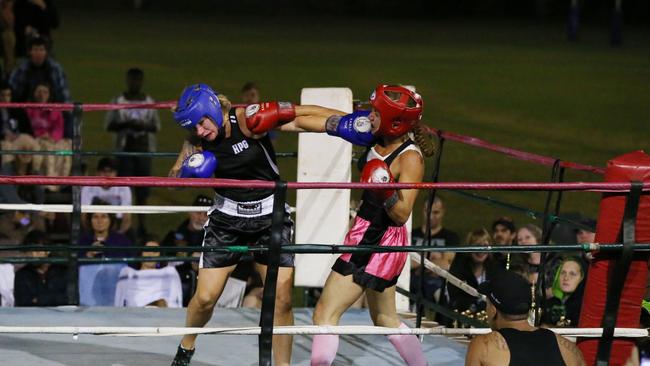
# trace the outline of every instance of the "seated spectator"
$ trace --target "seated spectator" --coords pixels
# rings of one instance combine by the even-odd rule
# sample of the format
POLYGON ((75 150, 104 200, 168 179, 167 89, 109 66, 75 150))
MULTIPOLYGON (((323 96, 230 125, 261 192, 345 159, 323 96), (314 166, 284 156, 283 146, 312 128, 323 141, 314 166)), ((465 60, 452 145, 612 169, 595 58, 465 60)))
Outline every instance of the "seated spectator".
MULTIPOLYGON (((539 268, 541 260, 541 253, 514 253, 510 255, 509 269, 515 263, 520 262, 524 264, 528 271, 527 275, 525 277, 532 283, 537 283, 539 268)), ((516 239, 518 245, 537 245, 541 244, 542 236, 542 230, 537 226, 532 224, 528 224, 521 227, 517 232, 516 239)))
MULTIPOLYGON (((464 281, 473 288, 477 288, 482 283, 492 278, 500 269, 499 265, 492 257, 490 253, 483 252, 473 253, 458 253, 455 257, 450 267, 450 273, 464 281)), ((469 310, 475 313, 485 309, 485 302, 478 298, 472 296, 452 285, 448 284, 449 304, 451 308, 460 312, 469 310)), ((488 246, 492 245, 491 237, 488 231, 484 228, 471 231, 468 235, 465 244, 467 246, 488 246)))
MULTIPOLYGON (((154 260, 161 255, 159 251, 144 252, 140 255, 153 258, 150 262, 142 262, 132 267, 127 266, 121 270, 115 294, 115 306, 134 307, 152 306, 163 307, 181 307, 183 302, 181 281, 179 275, 173 267, 166 265, 154 260)), ((144 245, 148 247, 160 247, 159 243, 155 240, 149 238, 144 245)))
MULTIPOLYGON (((156 152, 156 134, 161 130, 161 125, 157 110, 153 109, 121 109, 107 112, 105 120, 105 128, 110 132, 115 132, 115 145, 116 151, 125 152, 156 152)), ((142 91, 144 76, 143 71, 138 68, 130 68, 126 74, 126 91, 111 100, 111 103, 128 104, 155 103, 154 99, 142 91)), ((143 156, 130 156, 128 157, 118 157, 118 176, 152 176, 152 158, 143 156)), ((150 187, 134 187, 135 201, 136 205, 146 205, 150 191, 150 187)), ((145 215, 138 215, 138 236, 146 235, 145 223, 145 215)))
MULTIPOLYGON (((4 138, 4 131, 7 129, 15 133, 23 133, 31 135, 33 134, 30 123, 24 110, 20 108, 0 108, 0 135, 3 140, 4 138)), ((13 100, 13 95, 11 87, 8 83, 4 81, 0 83, 0 102, 5 103, 11 103, 13 100)))
POLYGON ((14 0, 2 0, 0 3, 0 29, 2 40, 2 47, 3 67, 2 78, 5 78, 15 65, 15 54, 16 40, 14 28, 15 27, 14 0))
MULTIPOLYGON (((6 154, 2 156, 2 164, 0 168, 0 174, 5 175, 18 175, 39 174, 41 173, 37 170, 43 160, 43 155, 30 155, 24 154, 18 155, 6 154)), ((2 185, 0 188, 0 202, 5 203, 16 203, 21 204, 29 202, 33 203, 43 203, 44 199, 44 190, 42 186, 26 186, 2 185)), ((0 148, 4 150, 40 151, 40 147, 38 143, 34 138, 27 134, 19 133, 15 126, 15 121, 11 120, 8 125, 5 126, 3 139, 0 142, 0 148)))
MULTIPOLYGON (((8 80, 13 92, 13 100, 17 102, 25 102, 30 100, 37 85, 42 83, 46 83, 51 86, 51 93, 50 101, 60 103, 71 102, 71 100, 66 76, 61 65, 49 56, 45 45, 45 41, 41 38, 37 38, 30 41, 28 48, 29 58, 19 63, 11 73, 8 80)), ((64 112, 65 125, 64 138, 72 138, 72 121, 70 112, 64 112)))
MULTIPOLYGON (((515 243, 517 230, 513 220, 508 217, 500 217, 492 223, 492 236, 495 245, 512 245, 515 243)), ((494 257, 503 269, 507 268, 509 254, 503 253, 494 253, 494 257)))
MULTIPOLYGON (((206 212, 190 212, 187 219, 185 220, 173 231, 168 232, 161 244, 164 247, 174 248, 197 247, 201 247, 203 242, 204 232, 203 226, 208 218, 206 212)), ((172 262, 171 265, 175 265, 181 279, 183 290, 183 306, 187 306, 196 289, 196 279, 198 271, 198 263, 192 262, 172 262)), ((212 206, 212 200, 205 195, 197 195, 192 204, 194 206, 212 206)), ((165 254, 174 256, 183 257, 193 256, 192 252, 180 251, 170 251, 165 254)), ((197 251, 197 255, 202 254, 197 251)))
POLYGON ((583 298, 585 273, 582 261, 574 257, 564 259, 561 263, 560 269, 556 276, 552 291, 553 297, 546 301, 543 317, 543 322, 553 327, 557 326, 564 327, 578 325, 579 317, 583 298))
MULTIPOLYGON (((52 110, 32 108, 28 108, 26 112, 29 119, 34 136, 40 146, 40 150, 47 151, 71 150, 71 139, 64 138, 64 121, 62 112, 57 110, 52 110)), ((71 167, 71 156, 66 156, 46 155, 43 162, 44 166, 41 170, 48 176, 69 176, 71 167)), ((33 101, 39 103, 46 103, 50 102, 50 86, 46 83, 38 83, 33 92, 33 101)), ((52 186, 50 190, 58 190, 59 186, 52 186)))
MULTIPOLYGON (((81 205, 92 205, 94 200, 100 200, 109 205, 122 206, 130 206, 132 203, 132 197, 130 187, 118 186, 113 187, 103 186, 86 186, 81 188, 81 205)), ((115 160, 111 158, 106 157, 99 160, 96 175, 103 177, 117 177, 117 164, 115 160)), ((131 214, 127 213, 118 213, 114 216, 117 220, 115 223, 116 229, 118 233, 127 235, 131 227, 131 214)), ((87 223, 87 213, 82 213, 82 223, 87 223)))
POLYGON ((579 221, 584 227, 574 229, 576 239, 577 244, 591 243, 595 243, 595 235, 596 221, 592 219, 585 218, 579 221))
MULTIPOLYGON (((183 262, 174 266, 179 275, 182 287, 182 291, 183 307, 187 307, 196 290, 199 267, 199 260, 194 261, 183 262)), ((185 252, 177 252, 177 256, 184 258, 193 257, 198 258, 201 256, 201 252, 195 252, 191 253, 185 252)))
POLYGON ((35 231, 43 231, 47 230, 47 224, 42 212, 30 211, 7 211, 5 212, 0 212, 0 234, 2 237, 6 237, 6 242, 16 245, 25 241, 29 233, 35 231))
POLYGON ((43 39, 49 51, 53 50, 52 49, 53 42, 51 34, 51 30, 56 29, 59 24, 59 16, 53 0, 16 0, 14 5, 15 21, 16 51, 18 56, 25 56, 25 45, 35 38, 43 39))
MULTIPOLYGON (((132 245, 132 241, 126 236, 114 230, 113 228, 115 220, 113 215, 105 213, 93 213, 88 215, 86 225, 91 229, 83 233, 79 241, 79 245, 86 246, 113 246, 124 247, 126 250, 118 251, 83 251, 79 254, 89 258, 102 257, 124 257, 133 256, 134 252, 127 249, 132 245)), ((103 204, 102 200, 98 200, 93 204, 103 204)))
MULTIPOLYGON (((177 247, 201 247, 203 242, 204 232, 204 225, 208 219, 207 212, 200 211, 196 212, 189 212, 187 217, 176 229, 167 233, 161 244, 164 247, 168 247, 172 248, 177 247)), ((192 203, 192 206, 197 206, 208 207, 212 206, 212 200, 204 195, 197 195, 192 203)), ((191 256, 191 253, 184 252, 179 252, 178 256, 184 253, 191 256)), ((177 255, 175 253, 168 253, 171 255, 177 255)))
MULTIPOLYGON (((422 226, 412 230, 412 245, 416 245, 420 246, 427 245, 428 237, 426 229, 427 215, 430 227, 431 245, 436 247, 455 246, 460 243, 458 236, 456 233, 443 227, 443 221, 445 213, 445 206, 440 198, 437 195, 433 203, 430 216, 428 216, 428 202, 423 205, 422 214, 422 226)), ((430 270, 426 270, 424 282, 424 298, 433 301, 436 293, 444 284, 444 280, 430 270)), ((443 269, 448 270, 455 256, 455 252, 429 252, 425 254, 426 258, 443 269)), ((411 274, 410 291, 417 294, 420 281, 420 267, 417 261, 411 261, 411 274)))
MULTIPOLYGON (((14 286, 15 306, 57 306, 67 304, 66 290, 67 286, 67 276, 65 268, 52 264, 44 263, 42 264, 28 264, 16 272, 15 277, 14 286)), ((25 238, 25 242, 31 245, 38 245, 43 249, 32 251, 31 256, 35 258, 44 258, 49 257, 50 253, 47 249, 48 242, 46 233, 38 231, 33 231, 25 238)))

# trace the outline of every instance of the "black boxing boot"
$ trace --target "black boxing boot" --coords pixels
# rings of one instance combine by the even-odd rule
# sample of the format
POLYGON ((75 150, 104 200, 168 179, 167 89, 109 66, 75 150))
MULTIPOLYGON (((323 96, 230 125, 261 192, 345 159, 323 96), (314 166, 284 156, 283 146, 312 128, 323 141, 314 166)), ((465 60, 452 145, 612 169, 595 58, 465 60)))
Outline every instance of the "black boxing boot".
POLYGON ((178 348, 177 352, 171 366, 189 366, 190 364, 191 359, 195 351, 195 349, 188 350, 183 348, 180 344, 178 348))

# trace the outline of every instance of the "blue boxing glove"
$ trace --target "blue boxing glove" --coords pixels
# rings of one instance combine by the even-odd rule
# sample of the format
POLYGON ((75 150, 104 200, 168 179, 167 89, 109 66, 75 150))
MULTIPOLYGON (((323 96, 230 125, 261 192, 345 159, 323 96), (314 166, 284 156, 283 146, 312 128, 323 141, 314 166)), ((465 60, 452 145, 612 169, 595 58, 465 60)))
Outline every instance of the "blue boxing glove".
POLYGON ((343 139, 355 145, 363 146, 367 147, 373 144, 375 137, 371 132, 372 126, 368 116, 371 111, 359 111, 343 116, 333 115, 326 120, 326 131, 328 135, 341 137, 343 139))
POLYGON ((184 178, 211 178, 216 170, 218 162, 214 154, 208 151, 203 151, 192 154, 184 160, 180 172, 179 177, 184 178))

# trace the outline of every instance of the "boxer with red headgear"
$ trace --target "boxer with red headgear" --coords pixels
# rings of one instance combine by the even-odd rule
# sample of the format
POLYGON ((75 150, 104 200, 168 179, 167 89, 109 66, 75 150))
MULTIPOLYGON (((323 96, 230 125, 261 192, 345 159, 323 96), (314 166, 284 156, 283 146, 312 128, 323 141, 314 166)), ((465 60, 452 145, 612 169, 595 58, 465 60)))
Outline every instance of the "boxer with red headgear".
MULTIPOLYGON (((402 86, 378 85, 371 98, 372 111, 358 111, 350 114, 315 106, 294 106, 295 117, 293 121, 280 125, 279 130, 293 131, 326 132, 350 142, 367 147, 366 153, 360 158, 361 181, 369 183, 412 183, 421 182, 424 174, 424 156, 433 155, 435 149, 425 135, 423 127, 418 125, 422 115, 423 101, 418 94, 402 86), (416 142, 408 135, 409 131, 413 131, 416 142)), ((337 325, 343 313, 359 298, 366 293, 374 325, 394 328, 405 327, 396 314, 395 301, 396 283, 408 257, 407 253, 356 253, 341 255, 333 266, 313 315, 314 323, 318 325, 337 325)), ((376 188, 364 190, 361 207, 344 241, 345 245, 408 246, 408 236, 405 224, 412 211, 418 191, 414 189, 400 190, 376 188)), ((414 335, 393 335, 388 337, 408 365, 427 365, 419 340, 414 335)), ((338 335, 317 335, 313 337, 311 365, 331 365, 338 350, 338 335)), ((277 117, 265 118, 279 115, 274 111, 255 121, 247 119, 249 129, 257 133, 262 133, 280 124, 277 117)))

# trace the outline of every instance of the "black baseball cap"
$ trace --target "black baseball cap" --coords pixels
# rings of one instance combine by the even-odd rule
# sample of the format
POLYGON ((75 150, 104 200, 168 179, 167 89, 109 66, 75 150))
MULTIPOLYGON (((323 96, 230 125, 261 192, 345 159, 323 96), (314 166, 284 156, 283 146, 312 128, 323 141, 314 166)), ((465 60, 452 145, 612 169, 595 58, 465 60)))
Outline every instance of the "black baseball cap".
POLYGON ((192 204, 194 206, 212 206, 212 199, 204 195, 197 195, 192 204))
POLYGON ((595 220, 591 218, 583 218, 578 221, 578 223, 582 226, 574 228, 575 233, 576 232, 580 230, 583 230, 595 233, 596 229, 596 220, 595 220), (589 228, 588 230, 586 229, 589 228))
POLYGON ((498 273, 493 277, 479 285, 478 291, 482 294, 486 296, 489 300, 501 313, 509 315, 520 315, 527 314, 532 306, 532 301, 531 284, 524 278, 520 275, 512 271, 505 270, 498 273))
POLYGON ((499 218, 493 222, 492 226, 492 230, 494 230, 495 229, 497 225, 501 225, 509 229, 509 231, 514 232, 512 233, 516 232, 516 228, 513 220, 507 217, 501 217, 499 218))

